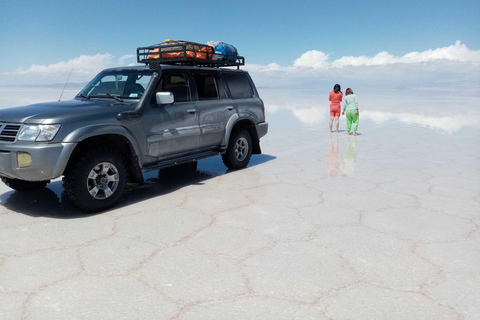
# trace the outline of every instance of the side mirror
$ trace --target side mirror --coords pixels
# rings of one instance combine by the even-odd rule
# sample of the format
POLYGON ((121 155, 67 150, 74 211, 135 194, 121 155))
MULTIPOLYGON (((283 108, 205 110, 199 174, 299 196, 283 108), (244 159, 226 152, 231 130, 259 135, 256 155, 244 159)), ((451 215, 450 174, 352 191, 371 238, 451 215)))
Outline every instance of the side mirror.
POLYGON ((160 105, 165 104, 172 104, 174 101, 174 97, 173 93, 169 92, 157 92, 156 95, 156 103, 160 105))

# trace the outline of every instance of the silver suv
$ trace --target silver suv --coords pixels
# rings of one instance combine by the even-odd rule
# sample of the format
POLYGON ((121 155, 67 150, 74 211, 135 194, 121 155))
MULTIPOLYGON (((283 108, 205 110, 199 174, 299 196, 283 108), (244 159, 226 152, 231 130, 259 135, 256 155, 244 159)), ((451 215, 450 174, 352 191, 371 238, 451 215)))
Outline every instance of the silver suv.
POLYGON ((21 191, 30 191, 45 187, 50 180, 63 176, 64 190, 73 205, 86 212, 97 212, 114 206, 121 198, 127 183, 139 183, 143 181, 143 173, 180 164, 196 168, 196 160, 221 154, 225 166, 232 169, 244 168, 249 162, 251 155, 261 153, 259 139, 267 133, 268 125, 265 121, 264 106, 248 72, 226 68, 170 65, 160 65, 155 68, 143 67, 128 67, 107 69, 98 74, 73 100, 37 104, 0 110, 0 177, 9 187, 21 191))

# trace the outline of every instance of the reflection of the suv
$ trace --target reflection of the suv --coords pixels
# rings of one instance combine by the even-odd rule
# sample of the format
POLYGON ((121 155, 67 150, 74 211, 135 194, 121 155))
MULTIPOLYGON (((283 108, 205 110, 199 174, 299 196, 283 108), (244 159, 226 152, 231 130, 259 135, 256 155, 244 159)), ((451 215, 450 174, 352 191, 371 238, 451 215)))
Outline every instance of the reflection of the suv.
POLYGON ((141 182, 145 172, 175 165, 190 163, 189 167, 196 167, 196 160, 220 154, 226 166, 234 169, 246 167, 252 154, 261 154, 259 139, 267 133, 268 125, 265 121, 264 106, 248 73, 242 70, 174 65, 163 65, 152 70, 147 67, 131 67, 107 69, 101 72, 71 101, 45 103, 0 110, 0 175, 3 181, 13 189, 26 191, 42 188, 52 179, 63 176, 65 192, 74 205, 86 212, 96 212, 110 207, 119 201, 128 182, 141 182))

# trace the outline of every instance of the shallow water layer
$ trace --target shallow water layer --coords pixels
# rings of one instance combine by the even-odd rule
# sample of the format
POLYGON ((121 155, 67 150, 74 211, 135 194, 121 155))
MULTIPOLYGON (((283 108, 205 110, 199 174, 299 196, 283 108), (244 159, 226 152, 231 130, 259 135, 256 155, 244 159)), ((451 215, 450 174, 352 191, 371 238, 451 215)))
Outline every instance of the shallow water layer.
POLYGON ((265 89, 260 91, 266 106, 270 132, 261 140, 263 154, 253 156, 246 170, 228 171, 219 157, 200 160, 196 174, 176 179, 159 177, 156 172, 145 174, 145 184, 130 185, 118 207, 96 215, 84 215, 72 207, 62 193, 61 180, 54 181, 38 193, 21 193, 0 185, 0 288, 0 313, 7 318, 37 318, 62 319, 81 314, 102 314, 103 318, 222 319, 250 318, 257 319, 479 319, 480 314, 480 155, 477 98, 472 97, 458 104, 410 96, 397 95, 390 106, 384 98, 360 96, 360 123, 357 136, 347 135, 345 117, 340 118, 340 132, 329 133, 328 101, 313 91, 294 93, 283 90, 265 89))

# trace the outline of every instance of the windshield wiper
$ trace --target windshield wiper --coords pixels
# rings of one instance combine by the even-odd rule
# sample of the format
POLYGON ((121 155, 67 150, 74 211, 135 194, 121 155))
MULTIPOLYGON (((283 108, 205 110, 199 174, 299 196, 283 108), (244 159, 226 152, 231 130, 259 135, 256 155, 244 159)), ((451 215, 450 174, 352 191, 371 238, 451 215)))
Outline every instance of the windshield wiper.
POLYGON ((123 102, 123 99, 122 99, 115 95, 113 95, 109 93, 104 93, 100 94, 96 94, 100 96, 101 95, 105 95, 114 99, 119 102, 123 102))
POLYGON ((75 97, 82 97, 80 98, 90 99, 90 96, 82 94, 79 94, 75 97))

